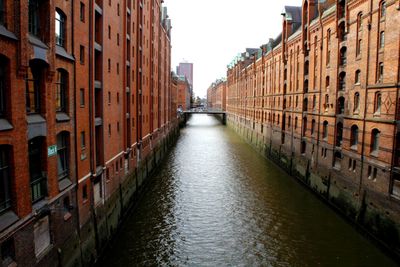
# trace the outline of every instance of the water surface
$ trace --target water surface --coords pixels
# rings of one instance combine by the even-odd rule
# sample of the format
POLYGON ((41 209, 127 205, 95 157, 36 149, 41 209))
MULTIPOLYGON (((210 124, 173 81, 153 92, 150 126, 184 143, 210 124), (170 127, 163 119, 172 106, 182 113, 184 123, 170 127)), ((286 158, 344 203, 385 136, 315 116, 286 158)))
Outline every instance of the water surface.
POLYGON ((220 124, 214 117, 205 115, 194 115, 181 132, 181 136, 160 170, 148 186, 145 196, 141 199, 137 209, 128 217, 120 233, 102 260, 100 266, 372 266, 396 266, 396 264, 328 207, 302 186, 284 172, 258 154, 238 137, 233 131, 220 124))

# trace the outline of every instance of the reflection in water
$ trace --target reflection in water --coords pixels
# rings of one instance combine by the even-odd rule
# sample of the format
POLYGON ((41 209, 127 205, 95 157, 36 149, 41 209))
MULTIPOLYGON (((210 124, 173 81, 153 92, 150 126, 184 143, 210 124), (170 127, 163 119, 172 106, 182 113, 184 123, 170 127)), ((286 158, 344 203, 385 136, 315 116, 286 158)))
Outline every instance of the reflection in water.
POLYGON ((101 266, 130 266, 134 265, 147 266, 159 265, 170 266, 395 266, 394 262, 389 259, 345 222, 329 208, 285 173, 260 156, 230 130, 222 125, 212 116, 194 115, 185 129, 181 130, 181 137, 158 174, 153 179, 139 206, 126 221, 121 232, 104 258, 101 266))

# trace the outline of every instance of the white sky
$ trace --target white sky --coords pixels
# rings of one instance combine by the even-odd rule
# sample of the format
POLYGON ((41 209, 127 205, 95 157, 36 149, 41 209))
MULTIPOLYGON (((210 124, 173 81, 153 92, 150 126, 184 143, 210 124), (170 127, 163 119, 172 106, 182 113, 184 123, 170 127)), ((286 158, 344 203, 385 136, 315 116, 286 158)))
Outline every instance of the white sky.
POLYGON ((178 0, 165 0, 169 15, 172 21, 172 67, 175 72, 176 66, 184 59, 194 64, 194 91, 196 96, 205 97, 208 86, 217 79, 226 76, 227 66, 236 55, 248 48, 256 48, 268 42, 268 38, 275 38, 280 32, 282 28, 282 19, 281 15, 284 5, 301 6, 302 0, 178 0))

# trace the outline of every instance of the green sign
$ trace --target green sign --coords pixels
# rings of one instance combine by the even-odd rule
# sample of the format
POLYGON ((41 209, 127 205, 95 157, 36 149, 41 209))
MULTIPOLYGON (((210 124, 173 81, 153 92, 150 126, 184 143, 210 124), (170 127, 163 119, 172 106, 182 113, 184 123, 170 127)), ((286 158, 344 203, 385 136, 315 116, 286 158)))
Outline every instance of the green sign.
POLYGON ((48 149, 48 157, 49 157, 53 156, 57 154, 57 146, 55 145, 51 145, 53 146, 49 146, 48 149))

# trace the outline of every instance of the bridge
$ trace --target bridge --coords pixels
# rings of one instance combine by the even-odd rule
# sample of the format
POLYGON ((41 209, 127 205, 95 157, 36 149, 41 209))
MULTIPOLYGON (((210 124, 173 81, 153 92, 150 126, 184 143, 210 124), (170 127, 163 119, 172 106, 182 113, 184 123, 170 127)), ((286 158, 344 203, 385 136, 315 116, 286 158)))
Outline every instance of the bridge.
POLYGON ((186 123, 191 114, 199 114, 216 115, 222 115, 222 124, 225 125, 226 125, 226 117, 227 115, 225 111, 219 110, 195 110, 191 109, 193 110, 182 111, 184 123, 186 126, 186 123))

